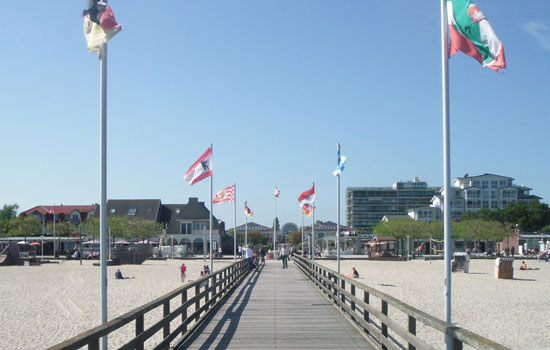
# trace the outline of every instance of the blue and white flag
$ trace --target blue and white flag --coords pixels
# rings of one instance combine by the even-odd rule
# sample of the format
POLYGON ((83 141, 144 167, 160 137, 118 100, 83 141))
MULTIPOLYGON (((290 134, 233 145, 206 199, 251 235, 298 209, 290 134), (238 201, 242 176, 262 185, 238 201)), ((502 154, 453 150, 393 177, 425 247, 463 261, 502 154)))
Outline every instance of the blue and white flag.
POLYGON ((341 156, 340 151, 340 145, 338 142, 337 147, 337 167, 335 171, 333 171, 333 175, 336 176, 340 176, 342 173, 344 169, 344 165, 346 160, 346 157, 345 156, 341 156))

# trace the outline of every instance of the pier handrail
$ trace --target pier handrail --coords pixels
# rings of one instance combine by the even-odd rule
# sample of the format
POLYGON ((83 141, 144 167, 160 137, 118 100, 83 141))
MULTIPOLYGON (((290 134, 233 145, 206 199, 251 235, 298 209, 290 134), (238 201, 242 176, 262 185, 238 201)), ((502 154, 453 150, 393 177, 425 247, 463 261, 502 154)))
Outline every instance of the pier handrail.
POLYGON ((294 255, 293 259, 296 265, 329 299, 333 301, 351 321, 361 328, 368 337, 384 349, 435 349, 437 348, 416 335, 417 321, 452 338, 452 350, 462 350, 464 343, 476 349, 485 350, 510 350, 509 348, 465 329, 446 322, 409 305, 387 294, 370 287, 298 255, 294 255), (392 306, 408 316, 407 328, 389 317, 388 306, 392 306), (377 309, 368 301, 371 295, 381 300, 381 308, 377 309), (392 331, 402 339, 401 341, 388 333, 388 329, 392 331), (363 291, 363 300, 357 297, 358 290, 363 291), (376 324, 372 316, 378 320, 380 324, 376 324))
POLYGON ((100 339, 126 325, 131 322, 135 322, 135 337, 118 349, 144 349, 144 342, 160 331, 163 330, 163 340, 153 349, 169 349, 170 343, 180 336, 184 339, 191 334, 209 314, 240 282, 248 273, 248 268, 245 260, 240 260, 224 268, 216 271, 191 283, 189 283, 150 302, 115 318, 106 323, 79 334, 67 340, 48 348, 48 350, 76 350, 88 345, 88 350, 99 350, 100 339), (162 318, 145 329, 144 320, 146 314, 162 305, 163 313, 162 318), (181 295, 181 306, 170 311, 170 301, 181 295), (174 330, 170 332, 170 322, 181 315, 181 324, 174 330), (188 291, 194 289, 195 294, 188 299, 188 291), (188 310, 192 306, 194 310, 188 315, 188 310), (192 326, 188 327, 193 322, 192 326))

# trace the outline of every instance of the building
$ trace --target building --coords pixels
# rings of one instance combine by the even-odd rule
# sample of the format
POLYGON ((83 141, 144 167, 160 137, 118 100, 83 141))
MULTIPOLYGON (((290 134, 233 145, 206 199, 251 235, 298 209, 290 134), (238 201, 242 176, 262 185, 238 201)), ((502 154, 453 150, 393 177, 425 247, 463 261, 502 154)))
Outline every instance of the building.
MULTIPOLYGON (((450 191, 452 195, 450 204, 451 208, 451 219, 456 220, 460 220, 464 212, 476 212, 484 208, 491 210, 502 209, 512 202, 518 202, 528 204, 533 201, 537 201, 542 198, 529 193, 532 189, 522 185, 515 185, 511 177, 492 174, 486 174, 475 176, 470 176, 467 174, 462 177, 453 178, 450 191)), ((444 189, 442 188, 432 199, 428 207, 414 208, 409 211, 409 215, 416 220, 431 220, 431 217, 426 217, 426 215, 433 215, 433 219, 443 219, 443 195, 444 189)))
POLYGON ((50 205, 40 205, 24 211, 19 215, 26 216, 32 215, 38 217, 42 224, 42 236, 47 232, 46 224, 53 222, 55 215, 55 221, 57 222, 64 221, 77 222, 79 223, 90 219, 99 214, 99 204, 87 205, 65 205, 61 204, 56 206, 50 205))
POLYGON ((384 216, 391 215, 407 215, 407 210, 413 208, 430 205, 430 201, 439 191, 441 187, 428 187, 427 183, 416 177, 412 181, 400 182, 395 182, 392 187, 350 187, 346 189, 346 212, 347 224, 350 230, 363 230, 371 234, 373 228, 384 216))
MULTIPOLYGON (((194 254, 202 254, 204 245, 209 251, 210 229, 210 212, 203 202, 198 201, 198 198, 190 197, 187 204, 170 204, 162 205, 161 214, 161 221, 165 223, 166 231, 163 238, 164 244, 186 245, 188 251, 194 254)), ((212 218, 212 249, 216 250, 222 242, 222 239, 225 234, 225 223, 214 216, 212 218)))

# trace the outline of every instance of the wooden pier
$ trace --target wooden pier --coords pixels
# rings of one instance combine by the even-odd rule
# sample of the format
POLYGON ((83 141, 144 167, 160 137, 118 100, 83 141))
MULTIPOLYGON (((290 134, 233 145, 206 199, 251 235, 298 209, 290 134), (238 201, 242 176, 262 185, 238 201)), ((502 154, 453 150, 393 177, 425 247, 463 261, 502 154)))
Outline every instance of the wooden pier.
POLYGON ((258 271, 249 274, 239 287, 232 292, 213 315, 202 324, 190 338, 177 349, 375 349, 360 331, 325 297, 312 284, 290 261, 287 269, 283 269, 280 261, 268 260, 265 265, 260 266, 258 271))

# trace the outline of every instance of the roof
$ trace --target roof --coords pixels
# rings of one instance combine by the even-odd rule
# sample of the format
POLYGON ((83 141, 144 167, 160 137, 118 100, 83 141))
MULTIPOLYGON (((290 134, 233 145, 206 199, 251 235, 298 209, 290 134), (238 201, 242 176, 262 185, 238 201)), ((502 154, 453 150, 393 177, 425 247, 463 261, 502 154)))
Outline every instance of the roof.
POLYGON ((36 206, 21 213, 22 216, 30 215, 37 212, 43 215, 45 214, 49 214, 50 210, 55 206, 55 214, 61 214, 68 215, 72 213, 75 209, 81 213, 87 213, 99 207, 97 204, 93 205, 64 205, 42 205, 36 206))
POLYGON ((457 177, 454 179, 461 179, 461 180, 465 179, 469 179, 481 177, 486 176, 496 176, 510 179, 514 180, 513 178, 506 176, 489 173, 483 173, 485 174, 472 176, 457 177))
MULTIPOLYGON (((210 217, 210 212, 203 202, 199 201, 197 197, 190 197, 187 204, 163 204, 162 206, 161 221, 168 223, 168 233, 180 233, 180 222, 184 221, 208 221, 210 217)), ((218 220, 214 215, 212 216, 213 222, 213 229, 218 229, 218 220)))
POLYGON ((158 220, 161 203, 160 199, 116 199, 107 201, 107 216, 125 216, 138 217, 142 219, 156 222, 158 220))

